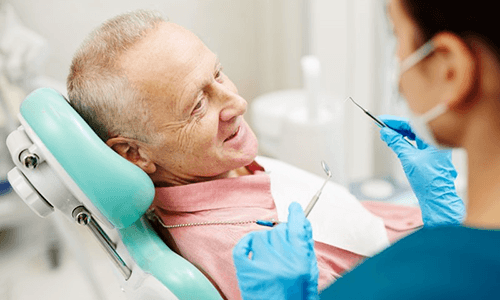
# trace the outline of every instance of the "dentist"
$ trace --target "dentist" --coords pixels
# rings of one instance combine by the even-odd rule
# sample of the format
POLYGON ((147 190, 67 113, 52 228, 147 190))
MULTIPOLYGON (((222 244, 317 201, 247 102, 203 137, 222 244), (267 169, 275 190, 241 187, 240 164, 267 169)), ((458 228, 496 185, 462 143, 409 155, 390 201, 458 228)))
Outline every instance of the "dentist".
POLYGON ((283 223, 268 231, 253 232, 244 237, 232 251, 243 299, 479 299, 498 299, 498 283, 500 279, 500 173, 500 35, 498 31, 497 13, 486 0, 463 3, 446 0, 390 0, 387 9, 397 40, 397 55, 401 63, 398 85, 414 115, 410 123, 399 117, 383 116, 383 120, 390 128, 381 128, 381 137, 398 156, 420 204, 425 227, 364 262, 335 282, 318 295, 316 258, 314 253, 311 228, 299 205, 293 203, 289 208, 288 223, 283 223), (466 217, 461 199, 457 196, 453 182, 456 176, 449 151, 441 148, 464 147, 468 154, 468 200, 466 217), (403 140, 403 135, 417 142, 417 150, 403 140))

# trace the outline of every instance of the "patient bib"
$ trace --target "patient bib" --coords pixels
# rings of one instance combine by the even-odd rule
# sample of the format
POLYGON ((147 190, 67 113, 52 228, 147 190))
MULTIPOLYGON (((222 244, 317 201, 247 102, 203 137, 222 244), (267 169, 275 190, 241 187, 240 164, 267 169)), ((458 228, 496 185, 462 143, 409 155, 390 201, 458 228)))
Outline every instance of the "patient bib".
MULTIPOLYGON (((348 190, 340 185, 330 181, 325 187, 318 201, 308 217, 312 225, 313 231, 313 238, 318 241, 365 256, 372 256, 389 246, 389 241, 383 220, 369 212, 348 190)), ((298 202, 304 209, 323 183, 324 179, 316 175, 277 160, 259 156, 255 160, 266 169, 270 177, 272 195, 275 201, 279 220, 287 222, 288 206, 293 202, 298 202)))

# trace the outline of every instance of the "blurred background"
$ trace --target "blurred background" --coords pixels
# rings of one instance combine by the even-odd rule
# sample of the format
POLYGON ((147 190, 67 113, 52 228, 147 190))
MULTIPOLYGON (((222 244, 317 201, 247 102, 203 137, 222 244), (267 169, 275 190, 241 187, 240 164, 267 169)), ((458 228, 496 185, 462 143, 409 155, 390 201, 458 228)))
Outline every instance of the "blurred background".
MULTIPOLYGON (((98 246, 83 230, 75 226, 57 226, 66 220, 54 218, 40 219, 12 192, 5 178, 12 164, 4 142, 8 133, 18 126, 15 115, 20 102, 31 90, 45 86, 52 87, 65 95, 65 82, 73 54, 87 34, 105 20, 118 14, 139 8, 159 10, 173 22, 181 25, 198 35, 220 59, 226 73, 237 86, 241 95, 250 103, 246 118, 258 136, 260 143, 260 154, 274 157, 321 175, 320 161, 324 159, 334 171, 334 180, 347 187, 359 198, 404 201, 412 196, 398 160, 379 138, 378 127, 352 103, 343 101, 349 96, 375 115, 382 114, 407 115, 404 101, 397 100, 392 82, 394 41, 385 13, 385 0, 90 0, 86 1, 66 0, 0 0, 0 140, 0 299, 122 299, 118 285, 114 282, 111 268, 98 246), (87 255, 92 264, 83 268, 77 255, 87 255), (88 272, 98 275, 89 280, 88 272)), ((454 161, 459 172, 457 187, 464 198, 466 171, 465 152, 454 150, 454 161)))

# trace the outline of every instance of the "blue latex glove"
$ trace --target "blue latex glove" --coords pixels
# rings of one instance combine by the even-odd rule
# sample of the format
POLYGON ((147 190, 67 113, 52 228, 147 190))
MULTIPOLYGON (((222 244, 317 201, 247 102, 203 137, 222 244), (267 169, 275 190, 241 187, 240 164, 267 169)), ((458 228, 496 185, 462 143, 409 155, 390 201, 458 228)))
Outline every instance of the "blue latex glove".
POLYGON ((401 162, 405 173, 418 200, 422 213, 423 222, 426 227, 432 227, 442 225, 458 225, 463 221, 465 214, 465 208, 462 199, 457 195, 454 183, 457 173, 452 163, 451 156, 451 150, 439 150, 432 146, 428 145, 418 138, 412 130, 407 119, 394 116, 385 115, 378 117, 391 128, 381 128, 380 132, 381 138, 397 155, 401 162), (415 148, 404 140, 403 135, 416 142, 418 148, 415 148))
POLYGON ((289 207, 288 223, 282 223, 270 230, 251 232, 241 239, 233 250, 233 257, 240 290, 244 300, 277 299, 281 300, 318 299, 318 279, 319 273, 314 248, 314 242, 310 222, 306 219, 300 204, 292 203, 289 207))

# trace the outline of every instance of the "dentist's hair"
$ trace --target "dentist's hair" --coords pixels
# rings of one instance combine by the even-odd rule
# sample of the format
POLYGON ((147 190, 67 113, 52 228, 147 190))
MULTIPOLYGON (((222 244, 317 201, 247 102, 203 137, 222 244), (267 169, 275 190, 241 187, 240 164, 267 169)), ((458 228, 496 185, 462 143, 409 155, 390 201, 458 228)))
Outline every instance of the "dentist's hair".
POLYGON ((500 32, 498 29, 498 10, 494 9, 492 2, 484 0, 478 0, 465 4, 455 0, 400 0, 403 7, 408 14, 416 23, 420 30, 420 37, 418 37, 417 46, 421 45, 438 33, 444 31, 456 34, 462 38, 478 38, 488 45, 495 53, 498 59, 500 59, 500 32))
POLYGON ((121 55, 146 36, 148 32, 155 29, 162 22, 167 22, 160 13, 153 11, 139 10, 117 16, 105 22, 89 35, 74 55, 67 80, 67 86, 69 101, 72 106, 104 142, 111 137, 119 135, 149 143, 155 142, 157 134, 153 123, 148 121, 150 113, 147 107, 144 97, 130 82, 119 67, 118 61, 121 55))

